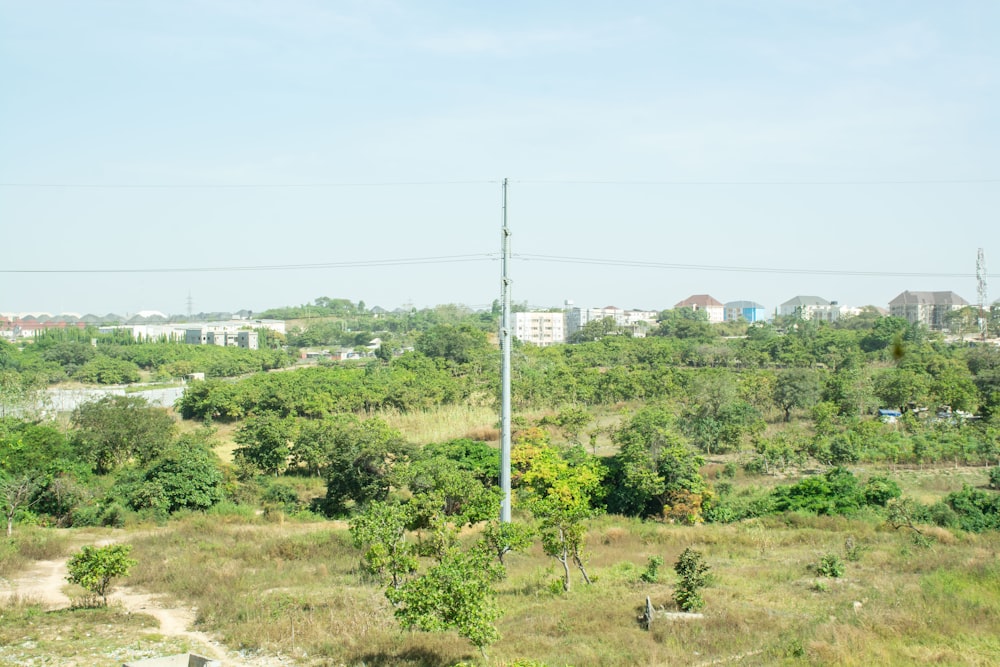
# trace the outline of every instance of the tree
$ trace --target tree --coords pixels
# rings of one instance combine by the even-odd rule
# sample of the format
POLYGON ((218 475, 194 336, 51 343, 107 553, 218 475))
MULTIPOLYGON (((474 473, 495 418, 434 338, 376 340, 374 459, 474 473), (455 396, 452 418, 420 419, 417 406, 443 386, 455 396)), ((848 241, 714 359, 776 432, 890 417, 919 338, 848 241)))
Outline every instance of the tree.
POLYGON ((80 406, 74 411, 71 421, 76 428, 75 441, 84 456, 93 462, 96 472, 101 474, 110 472, 134 458, 142 465, 146 464, 166 448, 173 436, 174 422, 165 409, 153 407, 141 396, 108 396, 80 406))
POLYGON ((365 570, 381 583, 389 583, 394 590, 402 585, 404 577, 416 570, 418 563, 415 547, 406 541, 406 528, 414 518, 411 509, 405 505, 391 502, 374 501, 368 504, 364 512, 351 519, 349 527, 354 546, 364 550, 363 561, 365 570))
POLYGON ((238 461, 244 462, 264 473, 276 476, 287 468, 290 451, 290 443, 294 435, 294 423, 291 419, 280 417, 272 412, 249 417, 235 434, 234 441, 241 446, 234 450, 234 455, 238 461))
MULTIPOLYGON (((142 473, 142 494, 132 496, 134 500, 142 498, 153 503, 153 508, 172 513, 183 509, 196 510, 206 510, 223 499, 222 485, 223 477, 216 454, 207 445, 187 437, 169 449, 142 473)), ((134 510, 142 509, 144 504, 140 501, 131 503, 134 510)))
POLYGON ((0 500, 3 504, 4 511, 7 521, 7 536, 11 537, 14 518, 19 511, 28 507, 38 501, 37 493, 39 489, 39 485, 34 477, 28 474, 23 474, 12 478, 0 478, 0 500))
POLYGON ((635 414, 612 435, 613 439, 619 446, 619 451, 611 460, 607 483, 607 504, 609 511, 630 516, 648 517, 652 516, 665 517, 665 512, 671 512, 683 505, 693 511, 677 517, 685 523, 694 523, 700 520, 701 499, 707 488, 699 472, 703 459, 694 452, 677 430, 675 417, 663 407, 648 406, 635 414))
POLYGON ((485 332, 467 324, 462 324, 457 326, 444 324, 433 327, 425 332, 416 340, 415 349, 426 356, 443 358, 461 364, 470 362, 477 354, 489 349, 489 344, 485 332))
POLYGON ((127 576, 130 570, 138 562, 128 557, 133 546, 125 544, 113 544, 102 547, 85 546, 67 562, 68 574, 67 579, 69 583, 76 584, 101 597, 104 605, 107 606, 107 597, 113 579, 127 576))
POLYGON ((774 390, 774 403, 784 412, 784 421, 789 422, 791 418, 791 412, 793 408, 808 408, 815 404, 820 394, 820 383, 819 376, 812 370, 801 368, 792 368, 780 372, 776 379, 774 390))
POLYGON ((485 655, 487 646, 500 638, 494 623, 503 614, 495 600, 494 583, 502 577, 502 570, 497 564, 490 562, 487 555, 479 551, 464 552, 458 549, 449 549, 441 560, 423 575, 410 580, 398 588, 389 588, 385 594, 396 606, 395 615, 404 628, 417 628, 424 631, 437 632, 453 629, 466 638, 485 655))
POLYGON ((512 454, 512 463, 520 475, 520 489, 529 509, 539 521, 539 531, 545 553, 558 561, 563 567, 563 590, 570 591, 570 563, 576 564, 587 584, 592 582, 586 570, 583 552, 585 533, 584 521, 600 513, 593 503, 600 492, 601 472, 599 462, 580 447, 570 450, 574 460, 568 460, 549 444, 543 432, 534 431, 526 435, 512 454))
POLYGON ((393 469, 398 463, 407 461, 409 448, 399 433, 377 418, 361 421, 351 415, 339 419, 332 442, 336 444, 328 453, 326 472, 327 489, 325 501, 327 513, 334 515, 346 513, 350 502, 360 506, 373 501, 382 501, 388 497, 393 469))
POLYGON ((684 550, 673 567, 680 579, 674 593, 674 599, 681 611, 690 612, 696 611, 704 606, 704 600, 701 595, 700 590, 708 584, 708 577, 707 573, 710 568, 704 561, 702 553, 689 547, 684 550))

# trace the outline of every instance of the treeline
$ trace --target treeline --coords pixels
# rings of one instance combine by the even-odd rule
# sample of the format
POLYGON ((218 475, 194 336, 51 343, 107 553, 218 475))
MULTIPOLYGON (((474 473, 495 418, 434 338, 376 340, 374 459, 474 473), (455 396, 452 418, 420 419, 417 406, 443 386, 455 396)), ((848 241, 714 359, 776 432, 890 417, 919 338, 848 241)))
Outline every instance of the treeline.
POLYGON ((95 329, 68 329, 43 332, 31 341, 16 345, 0 340, 0 372, 5 374, 5 385, 16 385, 24 389, 38 389, 54 383, 72 380, 88 384, 121 384, 139 381, 141 371, 149 371, 151 379, 162 380, 180 378, 192 373, 205 373, 207 377, 232 377, 282 367, 292 361, 287 353, 279 349, 246 350, 237 348, 205 345, 191 345, 174 341, 135 341, 129 332, 100 333, 95 329))

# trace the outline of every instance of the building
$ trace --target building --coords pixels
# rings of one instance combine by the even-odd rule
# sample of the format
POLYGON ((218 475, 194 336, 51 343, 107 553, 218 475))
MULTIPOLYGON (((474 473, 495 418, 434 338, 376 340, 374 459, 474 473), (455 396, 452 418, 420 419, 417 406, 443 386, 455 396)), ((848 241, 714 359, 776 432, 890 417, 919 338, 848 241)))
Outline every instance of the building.
POLYGON ((567 339, 589 322, 610 318, 614 321, 616 326, 626 331, 636 337, 644 337, 647 330, 656 326, 659 315, 658 311, 627 310, 611 306, 600 308, 579 308, 571 306, 571 302, 567 302, 565 333, 567 339))
POLYGON ((855 316, 861 313, 862 308, 841 305, 836 301, 831 301, 815 296, 797 296, 779 306, 779 315, 799 319, 817 321, 833 322, 847 316, 855 316))
POLYGON ((519 312, 513 313, 513 335, 520 341, 540 346, 545 346, 566 341, 566 313, 560 312, 519 312))
POLYGON ((258 349, 258 332, 250 330, 240 330, 212 329, 204 327, 190 328, 185 330, 184 342, 188 344, 201 345, 216 345, 226 347, 236 347, 244 349, 258 349))
POLYGON ((896 297, 889 303, 891 316, 905 319, 912 324, 921 323, 932 329, 940 330, 946 328, 946 316, 949 312, 960 309, 969 305, 967 301, 952 291, 904 291, 896 297))
POLYGON ((709 323, 722 323, 725 319, 725 310, 723 304, 709 295, 705 294, 693 295, 675 305, 674 309, 687 308, 697 312, 705 312, 708 316, 709 323))
POLYGON ((757 302, 745 300, 726 302, 723 307, 724 311, 724 321, 744 321, 750 323, 767 320, 767 311, 765 307, 757 302))

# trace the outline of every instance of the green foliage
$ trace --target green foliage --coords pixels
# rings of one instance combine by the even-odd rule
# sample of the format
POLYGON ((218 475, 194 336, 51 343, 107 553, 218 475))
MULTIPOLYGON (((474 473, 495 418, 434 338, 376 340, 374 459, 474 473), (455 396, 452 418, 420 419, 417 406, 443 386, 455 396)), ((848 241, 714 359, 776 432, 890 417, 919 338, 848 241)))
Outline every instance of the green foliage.
POLYGON ((138 563, 129 557, 132 547, 126 544, 113 544, 101 547, 86 546, 68 560, 67 566, 69 574, 67 578, 68 583, 76 584, 101 597, 105 606, 107 605, 107 595, 110 590, 112 579, 128 576, 130 569, 138 563))
MULTIPOLYGON (((666 510, 682 497, 689 500, 693 497, 701 498, 707 489, 699 470, 705 461, 686 444, 683 437, 676 429, 676 420, 666 408, 655 406, 647 406, 636 413, 613 434, 613 439, 619 446, 619 451, 611 460, 606 481, 608 510, 613 513, 645 517, 654 516, 663 517, 666 510)), ((689 519, 685 517, 677 517, 686 522, 694 523, 701 519, 698 512, 689 519)))
POLYGON ((278 475, 288 467, 288 458, 291 453, 290 443, 295 434, 295 421, 268 412, 260 415, 253 415, 243 422, 233 439, 239 446, 232 452, 236 462, 248 466, 266 475, 278 475))
POLYGON ((500 565, 504 565, 506 555, 511 552, 522 553, 528 550, 533 542, 535 531, 530 525, 518 522, 503 522, 498 519, 494 519, 489 521, 484 525, 480 540, 477 544, 476 548, 496 557, 500 565))
POLYGON ((485 332, 468 324, 457 325, 441 324, 426 331, 416 340, 415 349, 426 356, 445 359, 458 364, 463 364, 472 361, 476 356, 491 351, 485 332))
POLYGON ((659 570, 663 563, 664 562, 662 557, 655 555, 649 557, 646 568, 639 576, 640 580, 646 583, 654 584, 659 581, 659 570))
POLYGON ((1000 530, 1000 494, 966 485, 960 490, 947 495, 944 499, 944 503, 953 511, 957 518, 957 526, 963 530, 976 533, 991 530, 1000 530))
POLYGON ((838 467, 828 471, 825 475, 808 477, 794 485, 777 487, 772 493, 775 511, 806 511, 823 515, 843 514, 848 515, 855 513, 863 504, 863 494, 857 478, 849 471, 843 468, 838 467))
POLYGON ((828 553, 821 557, 819 564, 815 567, 818 575, 833 578, 838 578, 844 575, 845 570, 845 566, 840 557, 832 553, 828 553))
POLYGON ((393 588, 401 587, 404 577, 417 569, 418 561, 415 545, 406 542, 406 528, 414 518, 412 509, 399 503, 375 501, 368 504, 364 512, 353 517, 350 522, 349 528, 355 547, 363 550, 363 564, 365 571, 381 583, 390 583, 393 588))
POLYGON ((694 612, 703 607, 705 603, 700 591, 707 585, 709 566, 705 561, 702 553, 689 547, 683 551, 674 565, 674 569, 678 576, 679 580, 673 595, 674 601, 683 612, 694 612))
POLYGON ((144 398, 137 396, 109 396, 81 405, 73 413, 71 421, 75 429, 74 442, 83 457, 92 462, 97 473, 107 473, 134 459, 141 465, 146 464, 166 448, 173 436, 174 424, 166 410, 150 406, 144 398))
POLYGON ((429 632, 455 630, 485 654, 485 648, 500 638, 495 623, 503 614, 495 599, 494 583, 501 578, 500 567, 488 560, 488 556, 476 551, 466 552, 451 548, 442 559, 424 574, 408 581, 399 588, 389 588, 385 594, 396 607, 394 614, 404 628, 415 628, 429 632))
POLYGON ((223 479, 219 460, 211 448, 194 438, 186 438, 171 446, 145 469, 122 475, 116 483, 113 494, 132 510, 139 511, 147 509, 163 516, 183 509, 201 511, 208 509, 223 499, 222 483, 223 479))
POLYGON ((802 368, 791 368, 778 373, 774 389, 774 403, 783 411, 785 422, 790 421, 792 408, 810 408, 816 403, 820 395, 821 384, 819 375, 814 371, 802 368))
POLYGON ((140 379, 139 368, 132 362, 103 355, 98 355, 83 365, 74 373, 73 378, 78 381, 89 384, 98 384, 105 385, 124 384, 136 382, 140 379))
POLYGON ((996 490, 1000 490, 1000 466, 995 466, 990 469, 988 477, 989 477, 989 488, 996 490))
POLYGON ((351 503, 358 506, 374 501, 381 501, 387 499, 392 480, 392 474, 396 464, 408 460, 411 448, 405 443, 401 434, 376 418, 361 421, 352 416, 344 416, 337 420, 333 441, 337 444, 327 453, 326 474, 327 490, 325 500, 325 511, 330 515, 340 515, 346 512, 351 503))
POLYGON ((526 505, 539 521, 539 532, 545 553, 554 558, 563 566, 563 589, 568 592, 570 588, 570 563, 575 564, 588 584, 590 579, 585 567, 583 548, 585 535, 584 521, 600 513, 595 504, 600 494, 602 472, 599 462, 579 447, 568 451, 569 456, 562 456, 558 450, 549 444, 543 431, 524 433, 512 454, 512 464, 520 477, 520 491, 526 505))

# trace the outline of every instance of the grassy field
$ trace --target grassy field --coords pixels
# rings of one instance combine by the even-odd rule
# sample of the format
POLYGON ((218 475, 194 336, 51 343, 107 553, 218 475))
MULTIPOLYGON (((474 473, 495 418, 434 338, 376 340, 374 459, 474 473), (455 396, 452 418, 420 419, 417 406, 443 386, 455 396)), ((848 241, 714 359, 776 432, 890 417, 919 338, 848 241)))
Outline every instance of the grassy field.
MULTIPOLYGON (((498 625, 502 636, 483 661, 476 649, 454 633, 428 634, 401 631, 382 590, 359 572, 359 556, 343 522, 287 520, 280 515, 220 510, 209 514, 190 514, 161 527, 142 526, 117 532, 115 539, 133 544, 138 565, 125 583, 198 609, 195 629, 213 635, 233 652, 248 656, 281 656, 274 664, 311 666, 444 666, 463 661, 498 666, 528 658, 552 667, 613 665, 995 665, 1000 654, 1000 534, 973 535, 925 526, 925 539, 889 527, 874 513, 852 519, 789 514, 728 525, 680 526, 607 517, 591 520, 587 531, 588 569, 595 581, 588 587, 575 572, 571 593, 560 592, 558 565, 536 546, 529 553, 508 555, 508 578, 497 587, 504 614, 498 625), (711 568, 703 618, 658 618, 648 631, 638 622, 648 595, 655 607, 676 612, 671 598, 677 578, 671 567, 687 546, 700 550, 711 568), (844 575, 834 578, 817 575, 816 564, 831 554, 844 563, 844 575), (652 556, 664 559, 659 583, 644 583, 639 576, 652 556)), ((37 600, 15 599, 0 607, 0 665, 120 665, 123 660, 190 650, 183 638, 153 634, 154 619, 119 608, 45 610, 37 600)), ((464 437, 496 441, 496 416, 477 406, 457 406, 429 413, 377 415, 418 443, 464 437)), ((108 536, 68 530, 21 529, 0 548, 0 577, 12 578, 38 561, 60 557, 79 544, 108 536)), ((865 465, 855 470, 861 477, 884 472, 919 502, 931 503, 966 483, 981 487, 986 484, 986 468, 887 469, 865 465)), ((626 406, 602 412, 580 438, 590 448, 588 431, 595 431, 599 454, 614 450, 608 434, 629 410, 626 406)), ((736 488, 792 483, 795 477, 748 477, 741 472, 729 481, 736 488)), ((235 425, 220 425, 216 434, 224 460, 231 460, 235 425)), ((303 497, 323 494, 322 480, 287 478, 303 497)), ((711 457, 702 474, 715 483, 728 458, 711 457)))
MULTIPOLYGON (((400 631, 382 591, 358 572, 358 554, 343 523, 272 521, 221 514, 192 515, 161 528, 124 535, 139 563, 127 583, 198 607, 197 629, 217 636, 230 650, 283 656, 286 665, 450 665, 462 660, 500 666, 525 657, 552 665, 764 665, 783 664, 894 665, 905 664, 994 665, 1000 652, 1000 534, 972 535, 928 527, 924 542, 885 526, 877 517, 846 518, 787 515, 728 525, 679 526, 604 517, 591 521, 588 533, 589 569, 595 580, 589 587, 577 577, 569 594, 556 591, 556 565, 536 548, 527 554, 509 556, 509 576, 499 587, 501 637, 484 662, 470 644, 452 633, 426 634, 400 631), (676 578, 670 566, 687 546, 702 550, 711 569, 711 584, 704 592, 706 603, 703 619, 658 619, 648 631, 637 622, 647 595, 655 606, 675 611, 671 597, 676 578), (845 564, 840 578, 818 576, 815 565, 829 553, 845 564), (642 583, 639 577, 651 555, 664 559, 660 583, 642 583)), ((0 664, 121 664, 114 658, 144 646, 161 650, 185 648, 175 639, 148 635, 149 619, 112 609, 45 612, 23 599, 1 609, 0 664), (73 642, 52 643, 51 637, 79 637, 89 655, 110 656, 90 663, 63 662, 59 657, 73 642)), ((932 500, 968 482, 983 483, 986 473, 971 468, 893 472, 908 491, 932 500)), ((46 547, 36 538, 35 557, 50 558, 59 547, 46 547)))

